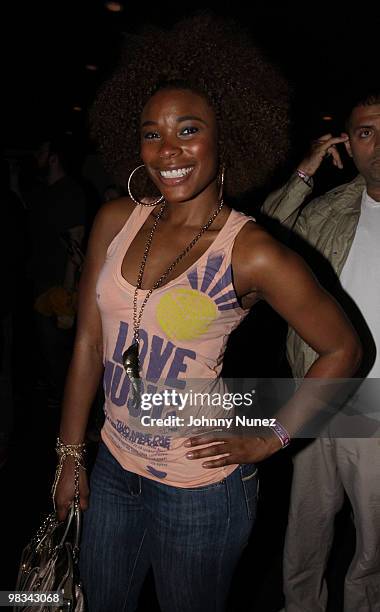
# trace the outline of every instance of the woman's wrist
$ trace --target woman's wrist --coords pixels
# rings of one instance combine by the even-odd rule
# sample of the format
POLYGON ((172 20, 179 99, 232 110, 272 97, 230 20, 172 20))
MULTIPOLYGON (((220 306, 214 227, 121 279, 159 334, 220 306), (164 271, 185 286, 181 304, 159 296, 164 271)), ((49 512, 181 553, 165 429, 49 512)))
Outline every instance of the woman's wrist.
POLYGON ((75 444, 65 444, 58 436, 56 443, 56 452, 58 456, 59 460, 59 465, 62 465, 67 458, 72 457, 79 466, 84 468, 84 462, 86 450, 86 444, 83 442, 75 444))
POLYGON ((276 419, 274 424, 269 427, 272 431, 274 435, 280 443, 281 444, 281 448, 285 448, 289 445, 291 440, 289 432, 286 429, 280 422, 276 419))
POLYGON ((86 448, 85 443, 71 444, 64 444, 58 436, 56 443, 56 450, 58 457, 58 463, 52 488, 52 495, 54 507, 56 511, 55 502, 57 489, 66 461, 67 460, 74 462, 74 483, 76 492, 75 497, 75 506, 79 508, 79 477, 80 469, 86 470, 84 463, 86 448))

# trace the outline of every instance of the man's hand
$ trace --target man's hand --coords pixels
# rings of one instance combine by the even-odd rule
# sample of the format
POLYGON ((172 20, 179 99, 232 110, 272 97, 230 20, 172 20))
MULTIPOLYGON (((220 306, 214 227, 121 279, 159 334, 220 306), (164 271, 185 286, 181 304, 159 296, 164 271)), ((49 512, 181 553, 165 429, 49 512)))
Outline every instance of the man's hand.
POLYGON ((249 436, 242 436, 210 433, 189 438, 185 444, 185 447, 195 447, 207 445, 205 448, 192 450, 186 453, 186 457, 190 460, 213 457, 219 457, 214 459, 202 463, 203 468, 216 468, 234 464, 257 463, 267 458, 282 447, 281 442, 275 434, 270 433, 269 438, 249 436))
POLYGON ((324 158, 331 156, 333 164, 340 169, 342 169, 343 165, 338 151, 335 144, 346 142, 348 139, 348 134, 342 133, 340 137, 334 137, 330 134, 323 135, 317 140, 312 143, 310 151, 306 157, 302 161, 297 168, 310 177, 313 176, 320 166, 324 158))

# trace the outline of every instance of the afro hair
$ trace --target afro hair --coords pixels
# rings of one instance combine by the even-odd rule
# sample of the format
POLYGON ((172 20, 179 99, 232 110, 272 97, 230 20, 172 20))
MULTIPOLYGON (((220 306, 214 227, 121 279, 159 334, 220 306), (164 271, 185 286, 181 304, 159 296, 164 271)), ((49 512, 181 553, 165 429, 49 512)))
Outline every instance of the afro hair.
MULTIPOLYGON (((130 172, 141 162, 139 156, 140 134, 140 116, 146 102, 162 83, 173 81, 185 81, 188 88, 205 95, 215 110, 218 126, 219 154, 226 169, 226 194, 234 197, 263 186, 286 157, 289 149, 289 106, 290 92, 288 83, 252 43, 248 34, 236 23, 208 14, 200 14, 180 21, 168 31, 151 26, 127 37, 118 65, 112 75, 99 89, 90 112, 90 128, 106 166, 118 182, 125 186, 130 172)), ((147 184, 138 186, 147 192, 147 184)))

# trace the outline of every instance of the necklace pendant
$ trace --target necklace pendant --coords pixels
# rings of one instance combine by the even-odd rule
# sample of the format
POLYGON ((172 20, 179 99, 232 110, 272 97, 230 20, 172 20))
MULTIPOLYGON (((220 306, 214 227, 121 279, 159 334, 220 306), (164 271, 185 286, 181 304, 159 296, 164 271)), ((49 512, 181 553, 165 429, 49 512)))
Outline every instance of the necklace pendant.
POLYGON ((139 375, 139 364, 138 343, 134 341, 126 350, 123 354, 122 359, 123 361, 123 365, 130 380, 141 377, 139 375))
POLYGON ((132 407, 137 413, 139 409, 141 396, 141 386, 142 382, 139 373, 139 366, 138 343, 134 341, 131 346, 124 352, 122 358, 124 367, 131 384, 132 398, 132 407))

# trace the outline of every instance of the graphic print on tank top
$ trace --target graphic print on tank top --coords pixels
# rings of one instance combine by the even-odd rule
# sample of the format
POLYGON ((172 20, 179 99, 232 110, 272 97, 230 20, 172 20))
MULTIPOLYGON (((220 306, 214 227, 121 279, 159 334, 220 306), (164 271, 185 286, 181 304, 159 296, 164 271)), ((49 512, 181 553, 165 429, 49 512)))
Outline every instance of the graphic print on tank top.
POLYGON ((193 340, 205 333, 212 322, 217 319, 220 311, 239 308, 232 282, 232 269, 230 264, 222 277, 215 285, 210 288, 223 262, 224 254, 210 255, 201 279, 196 268, 187 274, 190 287, 169 289, 162 297, 157 305, 156 312, 157 320, 161 328, 168 338, 175 341, 193 340))

